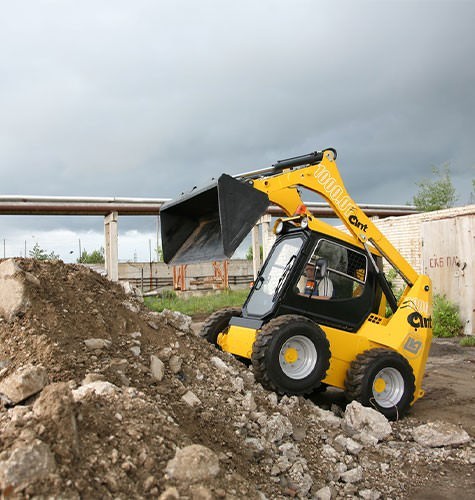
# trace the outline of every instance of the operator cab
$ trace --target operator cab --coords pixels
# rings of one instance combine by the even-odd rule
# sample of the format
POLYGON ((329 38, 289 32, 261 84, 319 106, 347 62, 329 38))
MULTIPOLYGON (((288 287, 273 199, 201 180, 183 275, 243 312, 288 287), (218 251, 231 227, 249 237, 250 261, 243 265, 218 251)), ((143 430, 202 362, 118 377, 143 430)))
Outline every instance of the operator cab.
MULTIPOLYGON (((297 228, 279 237, 271 250, 258 275, 242 310, 242 318, 233 318, 232 323, 259 328, 271 318, 285 314, 298 314, 306 316, 320 324, 355 332, 371 312, 377 313, 381 299, 381 291, 376 278, 376 273, 363 250, 358 247, 323 234, 305 229, 297 228)), ((373 255, 374 260, 381 266, 383 261, 379 256, 373 255)))

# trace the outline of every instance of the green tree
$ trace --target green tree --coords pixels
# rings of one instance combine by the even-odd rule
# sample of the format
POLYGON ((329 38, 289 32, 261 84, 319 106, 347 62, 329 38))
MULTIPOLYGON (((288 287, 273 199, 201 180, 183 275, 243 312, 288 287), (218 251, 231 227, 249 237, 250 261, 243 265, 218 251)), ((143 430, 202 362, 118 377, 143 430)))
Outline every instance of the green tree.
POLYGON ((456 193, 450 177, 450 169, 447 163, 443 168, 433 167, 432 171, 434 175, 434 179, 415 183, 419 188, 418 193, 413 198, 413 204, 420 210, 426 212, 438 210, 453 207, 457 199, 456 193))
POLYGON ((54 250, 49 253, 45 250, 40 247, 38 243, 35 243, 32 250, 29 251, 29 254, 30 258, 43 261, 48 260, 57 260, 59 259, 59 255, 54 253, 54 250))
POLYGON ((95 250, 90 253, 89 253, 85 250, 82 251, 80 258, 76 259, 78 263, 97 264, 102 264, 105 262, 104 253, 104 248, 102 247, 101 246, 99 250, 95 250))
MULTIPOLYGON (((248 260, 253 260, 253 253, 252 244, 248 249, 245 258, 248 260)), ((261 244, 260 246, 260 255, 261 261, 263 258, 263 248, 261 244)))

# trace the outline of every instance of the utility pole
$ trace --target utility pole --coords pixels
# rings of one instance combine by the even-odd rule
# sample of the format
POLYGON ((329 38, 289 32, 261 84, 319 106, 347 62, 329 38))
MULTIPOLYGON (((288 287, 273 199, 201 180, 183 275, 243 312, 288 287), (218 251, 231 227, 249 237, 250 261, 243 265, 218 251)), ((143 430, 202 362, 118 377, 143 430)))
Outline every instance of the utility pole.
POLYGON ((3 239, 3 245, 4 249, 3 254, 4 252, 3 258, 6 258, 6 241, 7 240, 3 239))
POLYGON ((80 238, 78 239, 79 249, 79 257, 78 262, 80 263, 82 261, 82 257, 81 242, 80 238))

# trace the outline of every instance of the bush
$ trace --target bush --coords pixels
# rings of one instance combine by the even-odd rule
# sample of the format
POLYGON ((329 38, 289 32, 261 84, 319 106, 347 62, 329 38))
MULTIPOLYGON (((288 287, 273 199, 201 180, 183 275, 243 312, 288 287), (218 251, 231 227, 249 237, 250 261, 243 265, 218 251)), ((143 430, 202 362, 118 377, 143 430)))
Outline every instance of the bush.
POLYGON ((451 302, 443 295, 436 294, 434 297, 433 312, 433 335, 436 337, 442 337, 446 338, 458 336, 462 333, 463 325, 460 318, 458 305, 451 302))

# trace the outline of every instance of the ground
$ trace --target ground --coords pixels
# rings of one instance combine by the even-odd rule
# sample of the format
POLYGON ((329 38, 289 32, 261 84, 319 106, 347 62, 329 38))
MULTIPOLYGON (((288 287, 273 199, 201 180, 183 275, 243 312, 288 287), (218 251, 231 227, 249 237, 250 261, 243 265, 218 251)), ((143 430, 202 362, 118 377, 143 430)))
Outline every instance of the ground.
POLYGON ((390 434, 371 443, 358 434, 351 439, 345 426, 345 405, 340 393, 333 391, 310 398, 279 398, 256 383, 252 370, 228 354, 219 351, 192 332, 189 319, 169 313, 151 313, 132 295, 83 266, 16 259, 8 274, 0 277, 0 293, 8 294, 12 280, 20 284, 16 289, 23 290, 18 309, 0 316, 0 386, 24 366, 43 367, 48 376, 47 385, 17 404, 0 394, 0 489, 5 497, 14 493, 15 497, 114 498, 219 498, 324 498, 328 493, 334 498, 445 498, 456 495, 465 498, 475 494, 473 467, 475 462, 474 391, 475 348, 461 348, 455 340, 435 340, 430 354, 424 387, 427 395, 416 403, 404 420, 390 424, 390 434), (219 474, 209 472, 209 477, 186 480, 170 473, 170 461, 190 445, 203 445, 219 462, 219 474), (463 426, 473 439, 463 444, 433 448, 418 444, 413 436, 421 424, 438 420, 463 426), (33 474, 30 461, 34 452, 44 457, 33 474), (91 338, 100 346, 89 347, 91 338))

